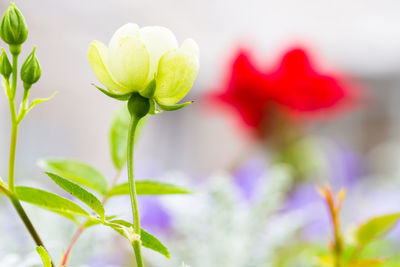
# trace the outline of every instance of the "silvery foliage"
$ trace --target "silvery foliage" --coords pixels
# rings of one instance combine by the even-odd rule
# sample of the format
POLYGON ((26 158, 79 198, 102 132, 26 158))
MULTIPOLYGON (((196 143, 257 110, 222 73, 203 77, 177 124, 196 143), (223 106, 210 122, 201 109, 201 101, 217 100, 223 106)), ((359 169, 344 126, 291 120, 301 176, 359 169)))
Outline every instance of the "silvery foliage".
POLYGON ((292 179, 289 167, 285 165, 274 165, 268 171, 268 177, 263 177, 258 185, 254 197, 251 201, 243 199, 238 187, 232 181, 232 177, 225 173, 219 173, 209 177, 208 182, 195 188, 200 188, 194 196, 184 199, 168 199, 166 207, 179 207, 179 209, 171 208, 170 212, 174 218, 173 233, 173 238, 167 241, 170 246, 172 258, 168 263, 155 257, 145 257, 154 266, 177 267, 183 261, 193 267, 202 266, 214 267, 228 266, 232 267, 275 266, 277 250, 289 242, 300 228, 306 223, 304 214, 298 211, 279 213, 292 183, 292 179))

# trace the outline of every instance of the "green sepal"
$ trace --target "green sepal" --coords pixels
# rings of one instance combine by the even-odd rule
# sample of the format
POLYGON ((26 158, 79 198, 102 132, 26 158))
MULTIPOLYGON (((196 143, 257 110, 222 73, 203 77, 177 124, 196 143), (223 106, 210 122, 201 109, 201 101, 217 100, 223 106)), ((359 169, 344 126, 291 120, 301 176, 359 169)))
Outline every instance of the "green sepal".
POLYGON ((146 86, 147 87, 138 93, 142 96, 150 99, 153 98, 155 92, 156 86, 156 81, 154 78, 153 80, 149 82, 150 83, 146 86))
POLYGON ((165 111, 173 111, 178 110, 184 107, 193 103, 195 102, 193 101, 192 101, 184 103, 172 105, 168 105, 162 104, 158 101, 156 101, 159 108, 165 111))
POLYGON ((132 93, 124 94, 122 95, 114 94, 105 89, 102 88, 98 86, 93 83, 91 83, 91 84, 103 93, 108 96, 115 99, 122 101, 127 101, 131 97, 132 93))
POLYGON ((156 115, 162 113, 163 111, 158 108, 157 109, 156 103, 154 99, 150 99, 150 107, 149 114, 154 115, 156 115))

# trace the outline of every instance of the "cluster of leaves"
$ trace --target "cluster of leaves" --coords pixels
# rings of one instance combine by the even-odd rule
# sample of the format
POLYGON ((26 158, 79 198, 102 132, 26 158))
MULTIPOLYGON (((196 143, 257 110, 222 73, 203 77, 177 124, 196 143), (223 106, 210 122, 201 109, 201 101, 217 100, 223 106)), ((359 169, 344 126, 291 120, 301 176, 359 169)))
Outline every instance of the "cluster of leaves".
MULTIPOLYGON (((60 215, 74 222, 78 226, 82 226, 82 222, 79 218, 86 219, 83 223, 83 229, 102 224, 111 228, 126 238, 132 243, 137 237, 133 234, 131 223, 108 214, 103 205, 106 200, 116 196, 129 195, 129 183, 122 183, 109 186, 105 176, 93 166, 76 160, 51 158, 40 160, 39 165, 53 182, 79 202, 70 200, 59 195, 41 189, 24 186, 16 186, 16 195, 20 200, 43 208, 60 215)), ((111 155, 114 166, 119 173, 126 163, 127 138, 129 115, 125 105, 117 111, 112 122, 110 132, 110 139, 111 155)), ((148 180, 138 180, 136 186, 138 195, 156 195, 187 194, 191 191, 172 184, 148 180)), ((154 236, 142 229, 140 239, 143 246, 158 252, 168 258, 170 257, 168 249, 154 236)), ((42 256, 45 267, 47 260, 44 248, 38 247, 38 252, 42 256)))
POLYGON ((327 267, 374 267, 383 266, 389 259, 376 257, 378 255, 369 255, 364 253, 366 249, 373 241, 377 241, 390 231, 396 225, 400 218, 400 213, 396 213, 386 214, 370 218, 365 222, 359 225, 355 230, 352 242, 346 242, 347 240, 341 236, 339 222, 338 214, 341 208, 341 203, 345 195, 339 193, 336 201, 330 189, 331 188, 323 188, 321 192, 327 203, 331 213, 332 223, 334 230, 334 238, 331 244, 332 253, 323 255, 320 257, 318 266, 327 267))

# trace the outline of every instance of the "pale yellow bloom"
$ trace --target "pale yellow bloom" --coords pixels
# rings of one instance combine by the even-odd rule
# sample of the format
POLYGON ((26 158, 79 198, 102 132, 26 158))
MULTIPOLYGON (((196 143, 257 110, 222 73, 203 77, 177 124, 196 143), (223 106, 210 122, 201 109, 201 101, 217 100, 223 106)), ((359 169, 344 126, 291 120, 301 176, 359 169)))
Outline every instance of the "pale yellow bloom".
POLYGON ((185 40, 180 48, 174 35, 169 29, 159 26, 151 26, 140 28, 135 24, 129 23, 118 29, 110 40, 108 47, 98 41, 93 41, 90 45, 88 51, 88 57, 90 65, 96 77, 107 89, 110 93, 122 95, 134 92, 141 92, 154 78, 156 81, 156 88, 154 94, 154 98, 162 104, 167 105, 175 104, 185 96, 192 86, 198 72, 199 66, 199 50, 197 44, 191 39, 185 40))

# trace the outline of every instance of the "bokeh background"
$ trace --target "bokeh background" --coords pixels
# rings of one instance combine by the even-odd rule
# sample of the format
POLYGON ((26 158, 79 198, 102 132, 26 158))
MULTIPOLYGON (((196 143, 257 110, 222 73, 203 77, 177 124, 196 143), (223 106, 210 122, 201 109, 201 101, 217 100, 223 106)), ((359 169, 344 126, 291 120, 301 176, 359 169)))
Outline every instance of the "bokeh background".
MULTIPOLYGON (((328 182, 336 189, 346 187, 348 193, 343 209, 343 225, 347 231, 370 216, 398 211, 400 178, 400 122, 399 117, 400 77, 400 2, 387 0, 379 1, 316 1, 207 1, 172 0, 126 1, 116 0, 16 1, 28 22, 29 36, 23 47, 22 58, 26 57, 32 46, 37 46, 37 55, 42 65, 42 77, 30 94, 35 97, 45 97, 58 90, 55 98, 33 110, 21 126, 17 153, 16 174, 17 182, 56 190, 37 165, 37 159, 50 156, 80 159, 95 166, 111 179, 115 173, 109 155, 108 132, 113 114, 120 104, 106 97, 89 84, 95 80, 86 58, 88 44, 95 39, 107 43, 116 29, 130 21, 142 26, 161 25, 170 28, 180 42, 191 36, 200 46, 200 72, 193 88, 185 99, 194 99, 196 103, 180 111, 164 113, 151 118, 144 129, 136 150, 136 177, 172 181, 194 188, 198 193, 193 196, 165 197, 154 200, 143 198, 143 212, 151 231, 161 233, 166 244, 171 246, 172 260, 167 261, 152 252, 146 253, 150 266, 179 266, 183 262, 193 266, 312 266, 281 262, 273 257, 290 244, 316 244, 322 248, 327 247, 331 231, 325 206, 314 188, 328 182), (304 131, 314 142, 323 171, 292 188, 286 184, 287 166, 271 163, 269 150, 246 131, 233 110, 220 110, 207 96, 219 89, 239 46, 251 50, 254 61, 264 67, 279 61, 285 51, 298 44, 310 51, 320 71, 339 70, 359 85, 363 98, 359 105, 335 117, 304 125, 304 131), (253 248, 252 240, 258 236, 263 236, 258 241, 265 250, 253 248), (245 247, 236 244, 244 244, 253 252, 245 255, 239 252, 245 247), (255 195, 256 201, 249 201, 245 194, 255 195), (255 203, 264 203, 261 210, 254 208, 255 203)), ((131 260, 130 250, 121 239, 104 228, 88 230, 77 245, 71 259, 71 266, 123 266, 131 260)), ((38 261, 29 239, 9 204, 0 199, 0 258, 1 266, 30 266, 38 261)), ((74 232, 74 226, 60 218, 27 206, 29 212, 46 240, 51 240, 49 247, 53 255, 60 255, 74 232)), ((0 176, 5 177, 7 172, 10 123, 7 100, 4 95, 0 99, 0 176)), ((129 199, 122 198, 110 203, 110 207, 129 218, 129 199)), ((395 229, 389 237, 390 243, 399 241, 395 229)), ((9 6, 9 1, 0 1, 1 13, 9 6)), ((390 255, 391 251, 385 248, 382 253, 390 255)))

